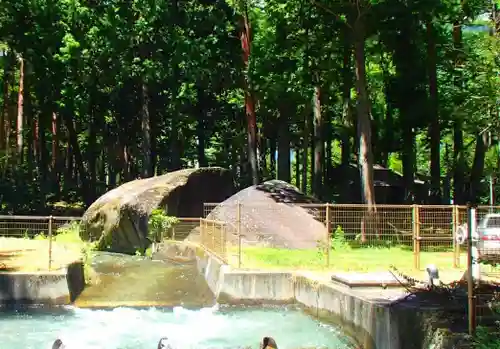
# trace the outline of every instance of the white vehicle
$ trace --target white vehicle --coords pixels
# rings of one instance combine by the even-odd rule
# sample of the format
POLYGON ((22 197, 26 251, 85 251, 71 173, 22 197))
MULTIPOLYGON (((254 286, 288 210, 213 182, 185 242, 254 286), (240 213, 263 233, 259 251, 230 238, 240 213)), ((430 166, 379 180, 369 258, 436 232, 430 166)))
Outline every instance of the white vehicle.
MULTIPOLYGON (((491 213, 484 216, 479 223, 475 231, 472 235, 473 240, 477 241, 477 246, 479 255, 479 259, 484 261, 500 259, 500 213, 491 213)), ((456 238, 459 243, 462 244, 467 240, 468 234, 467 224, 459 226, 456 233, 456 238)))

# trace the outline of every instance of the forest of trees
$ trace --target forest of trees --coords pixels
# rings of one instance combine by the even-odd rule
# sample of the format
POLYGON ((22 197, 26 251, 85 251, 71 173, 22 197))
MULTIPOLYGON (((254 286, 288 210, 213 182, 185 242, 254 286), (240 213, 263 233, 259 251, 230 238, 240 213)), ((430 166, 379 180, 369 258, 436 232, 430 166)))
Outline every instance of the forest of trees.
POLYGON ((127 181, 188 167, 217 165, 231 169, 240 188, 270 178, 282 179, 323 200, 333 202, 347 202, 351 165, 357 166, 361 180, 361 198, 356 199, 372 205, 375 201, 373 169, 374 163, 401 173, 407 191, 406 202, 411 202, 415 178, 427 178, 430 188, 429 203, 464 203, 475 196, 484 201, 488 194, 488 175, 495 179, 500 167, 500 34, 499 0, 227 0, 0 0, 1 105, 0 116, 0 213, 47 212, 56 203, 87 206, 106 191, 127 181))

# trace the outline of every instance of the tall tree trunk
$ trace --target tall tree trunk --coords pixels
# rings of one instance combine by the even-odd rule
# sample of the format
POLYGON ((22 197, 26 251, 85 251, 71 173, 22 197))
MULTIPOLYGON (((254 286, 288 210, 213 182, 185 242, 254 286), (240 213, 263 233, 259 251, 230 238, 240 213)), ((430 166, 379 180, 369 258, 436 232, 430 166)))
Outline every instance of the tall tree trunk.
POLYGON ((242 23, 242 27, 240 37, 243 54, 243 61, 245 69, 244 85, 245 101, 245 111, 247 123, 248 158, 251 171, 252 183, 255 185, 259 183, 259 176, 257 154, 257 127, 254 102, 254 97, 251 91, 248 80, 248 67, 251 50, 251 30, 248 15, 247 1, 244 0, 244 5, 242 23))
POLYGON ((269 179, 269 170, 267 164, 267 142, 268 140, 264 133, 265 132, 261 132, 259 138, 259 166, 262 176, 262 178, 266 180, 269 179))
POLYGON ((440 128, 438 110, 438 102, 437 61, 437 57, 435 37, 435 32, 433 23, 429 20, 426 24, 427 28, 427 47, 428 63, 429 85, 430 122, 428 131, 430 140, 430 158, 431 162, 430 166, 431 180, 431 203, 436 204, 441 204, 441 198, 440 145, 440 128))
POLYGON ((197 147, 197 153, 198 163, 200 167, 207 167, 208 164, 205 152, 206 144, 205 127, 206 129, 206 119, 207 117, 205 111, 207 107, 207 103, 205 101, 205 97, 204 92, 201 88, 197 88, 197 105, 196 116, 197 120, 196 125, 197 147))
POLYGON ((371 110, 367 89, 365 58, 365 33, 362 21, 359 19, 355 22, 354 29, 354 51, 355 61, 356 83, 356 88, 358 96, 357 107, 357 124, 359 143, 359 153, 358 158, 362 188, 362 201, 368 205, 368 211, 375 211, 375 199, 373 175, 373 156, 371 146, 371 110))
POLYGON ((290 159, 290 141, 289 118, 289 110, 284 104, 281 104, 279 109, 278 126, 278 179, 289 183, 290 181, 291 164, 290 159))
POLYGON ((151 134, 150 125, 149 102, 149 93, 147 83, 148 82, 142 81, 141 86, 142 93, 141 104, 142 105, 141 112, 141 122, 142 140, 141 144, 142 152, 142 161, 143 159, 141 175, 144 178, 152 177, 153 173, 151 158, 151 134))
POLYGON ((361 18, 359 16, 354 24, 353 29, 356 87, 358 97, 357 104, 357 115, 358 153, 358 164, 360 177, 362 200, 367 206, 366 214, 363 218, 361 224, 361 242, 366 242, 366 237, 378 225, 370 223, 376 218, 375 211, 376 213, 373 171, 373 159, 372 146, 371 123, 371 111, 370 102, 367 89, 365 46, 365 28, 361 18))
POLYGON ((277 178, 277 166, 276 162, 277 148, 277 144, 278 142, 276 133, 273 129, 273 132, 269 140, 270 156, 270 177, 274 179, 275 178, 277 178))
POLYGON ((301 187, 303 193, 307 193, 308 175, 308 162, 309 140, 309 132, 310 134, 309 125, 309 120, 310 118, 309 109, 306 104, 306 107, 304 112, 303 131, 303 140, 302 149, 303 147, 302 156, 302 189, 301 187))
POLYGON ((81 151, 79 145, 78 140, 78 136, 74 126, 72 117, 68 110, 63 110, 62 113, 68 132, 69 140, 75 159, 76 167, 80 175, 82 186, 81 190, 84 201, 87 206, 91 205, 93 201, 93 197, 91 195, 89 184, 87 177, 85 173, 85 168, 81 151))
POLYGON ((300 152, 301 150, 299 146, 296 146, 295 149, 295 186, 298 188, 300 188, 301 183, 300 178, 301 174, 300 169, 300 152))
POLYGON ((352 126, 351 92, 352 84, 352 69, 351 65, 352 61, 352 43, 350 34, 348 30, 343 30, 343 54, 342 77, 342 127, 340 136, 341 140, 341 169, 342 169, 339 187, 341 202, 353 202, 350 198, 350 170, 351 148, 349 130, 352 126))
POLYGON ((2 111, 0 115, 0 150, 9 150, 9 135, 8 137, 9 131, 8 130, 10 127, 10 121, 8 113, 10 108, 10 86, 13 82, 11 80, 13 76, 12 69, 13 71, 13 66, 12 62, 13 56, 10 51, 6 51, 6 62, 4 66, 3 85, 3 100, 2 111))
POLYGON ((314 119, 314 160, 315 166, 314 166, 313 189, 313 193, 316 197, 321 199, 323 190, 322 186, 323 172, 324 143, 323 134, 324 136, 323 127, 323 123, 321 109, 321 89, 319 85, 316 85, 314 89, 313 101, 314 119))
POLYGON ((197 153, 198 163, 200 167, 206 167, 208 166, 207 157, 206 159, 205 148, 206 147, 205 140, 205 124, 203 112, 199 117, 196 124, 197 144, 197 153))
POLYGON ((24 121, 23 117, 24 113, 23 109, 24 107, 24 75, 25 71, 24 66, 24 58, 19 58, 20 69, 19 78, 18 100, 17 117, 17 154, 19 162, 22 163, 23 161, 23 139, 24 121))
POLYGON ((52 156, 51 161, 52 173, 54 181, 57 182, 58 174, 58 168, 57 164, 58 164, 59 142, 59 127, 57 115, 54 111, 52 114, 51 124, 52 136, 52 145, 51 154, 52 156))
MULTIPOLYGON (((464 156, 463 125, 462 115, 455 115, 453 128, 454 140, 454 183, 453 187, 454 191, 454 204, 464 204, 466 200, 464 194, 466 165, 464 156)), ((455 73, 454 80, 456 91, 457 89, 456 105, 460 105, 463 97, 461 96, 462 86, 462 79, 457 76, 461 73, 459 67, 463 64, 462 43, 462 26, 461 21, 454 21, 453 32, 453 40, 455 52, 454 63, 456 68, 455 73)))
POLYGON ((471 171, 470 180, 470 191, 469 196, 472 201, 477 203, 478 194, 480 190, 481 184, 481 180, 483 176, 485 162, 485 158, 486 152, 489 146, 489 140, 490 138, 488 132, 481 132, 476 138, 476 144, 473 163, 471 171))
POLYGON ((384 122, 384 145, 383 154, 381 159, 381 163, 384 167, 388 166, 389 155, 392 151, 394 143, 394 128, 393 105, 390 99, 390 81, 389 72, 385 70, 384 75, 384 95, 386 103, 386 108, 384 122))

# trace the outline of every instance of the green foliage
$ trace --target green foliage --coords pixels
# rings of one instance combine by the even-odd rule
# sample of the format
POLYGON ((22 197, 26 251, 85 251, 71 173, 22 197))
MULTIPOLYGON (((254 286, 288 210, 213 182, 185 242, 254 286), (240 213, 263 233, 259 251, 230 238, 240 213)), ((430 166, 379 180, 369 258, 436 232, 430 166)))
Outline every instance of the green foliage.
POLYGON ((163 209, 156 209, 151 212, 149 217, 148 224, 148 236, 154 241, 160 241, 166 234, 169 229, 179 221, 176 217, 171 217, 166 215, 163 209))
POLYGON ((480 326, 476 330, 476 337, 474 338, 474 342, 473 347, 476 349, 500 349, 500 333, 499 329, 489 328, 480 326))
POLYGON ((79 221, 71 221, 70 223, 66 224, 63 225, 56 230, 56 235, 60 236, 59 239, 63 236, 80 236, 81 224, 79 221))
POLYGON ((261 177, 287 179, 289 147, 300 152, 293 161, 291 178, 306 191, 329 201, 359 201, 359 194, 344 189, 357 179, 333 175, 332 166, 358 162, 359 87, 363 84, 368 92, 374 161, 405 175, 405 186, 412 187, 412 176, 430 177, 432 165, 438 166, 442 194, 450 183, 449 195, 440 195, 439 202, 448 203, 451 195, 463 202, 470 182, 475 185, 481 202, 487 202, 488 189, 483 176, 498 173, 498 136, 499 132, 498 102, 500 98, 499 37, 488 32, 494 23, 482 14, 491 13, 491 1, 400 1, 376 0, 354 1, 213 1, 187 0, 182 2, 134 0, 128 3, 116 0, 102 2, 23 0, 6 2, 0 14, 0 67, 2 119, 10 139, 0 139, 0 212, 50 214, 59 202, 83 202, 80 207, 57 208, 59 214, 78 215, 101 194, 129 180, 185 167, 215 165, 232 168, 238 188, 248 185, 247 125, 244 104, 244 76, 248 75, 249 88, 255 103, 260 149, 261 177), (252 31, 248 73, 244 68, 241 52, 241 17, 246 3, 252 31), (21 57, 24 63, 24 95, 22 135, 17 139, 17 108, 21 57), (312 184, 315 165, 314 145, 326 145, 321 164, 322 191, 312 184), (354 42, 364 50, 364 58, 357 54, 358 67, 366 67, 366 81, 356 76, 354 42), (321 120, 313 120, 313 91, 319 86, 321 120), (483 131, 492 134, 484 152, 478 145, 478 134, 483 131), (438 140, 430 138, 432 121, 438 126, 438 140), (461 36, 454 35, 454 28, 461 28, 461 36), (463 176, 463 185, 452 178, 463 176), (22 140, 22 148, 17 150, 17 141, 22 140), (276 151, 282 155, 276 162, 276 151), (435 86, 430 85, 435 73, 435 86))
POLYGON ((349 250, 350 246, 346 239, 345 240, 345 235, 343 230, 341 226, 337 226, 337 227, 333 234, 332 233, 331 242, 331 246, 332 250, 336 251, 343 250, 349 250))

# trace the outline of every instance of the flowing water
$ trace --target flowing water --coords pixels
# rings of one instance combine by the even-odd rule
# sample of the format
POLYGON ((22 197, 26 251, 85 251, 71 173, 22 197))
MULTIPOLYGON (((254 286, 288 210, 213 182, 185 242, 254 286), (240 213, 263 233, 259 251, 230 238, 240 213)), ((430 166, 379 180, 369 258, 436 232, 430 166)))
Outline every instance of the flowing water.
POLYGON ((94 258, 94 268, 97 272, 97 284, 86 289, 79 298, 75 307, 64 307, 47 310, 34 308, 21 310, 0 312, 0 349, 49 349, 56 338, 62 339, 69 349, 155 349, 160 338, 167 337, 172 341, 174 349, 223 349, 248 347, 258 348, 260 339, 264 336, 273 336, 281 349, 318 348, 341 349, 352 348, 351 341, 335 327, 321 323, 294 308, 249 308, 219 307, 215 305, 214 296, 193 263, 158 262, 135 257, 103 253, 94 258))
POLYGON ((118 306, 122 305, 153 306, 175 306, 180 305, 190 307, 206 307, 215 304, 214 296, 204 279, 198 272, 195 263, 186 263, 155 261, 142 257, 110 253, 100 253, 93 257, 93 268, 97 274, 95 285, 86 288, 78 298, 76 305, 81 307, 86 306, 118 306))
POLYGON ((256 349, 262 336, 274 336, 280 349, 317 348, 344 349, 350 348, 348 340, 335 328, 318 322, 297 310, 281 308, 269 309, 235 309, 230 308, 217 310, 215 307, 189 310, 179 306, 172 309, 151 308, 147 309, 127 308, 116 308, 112 310, 84 309, 68 309, 49 313, 41 310, 0 315, 0 341, 2 349, 49 349, 55 338, 61 338, 67 345, 68 349, 155 349, 160 338, 166 336, 171 340, 175 348, 194 348, 205 349, 250 347, 256 349))

